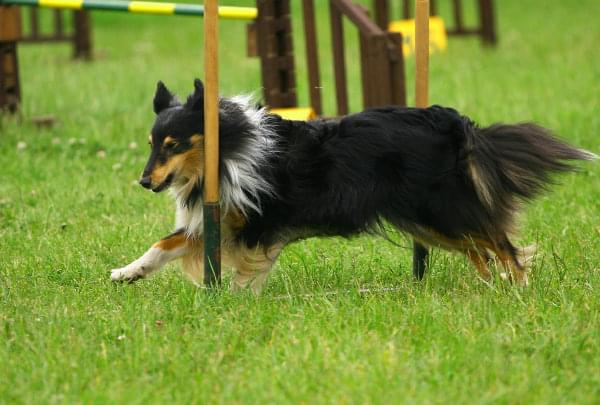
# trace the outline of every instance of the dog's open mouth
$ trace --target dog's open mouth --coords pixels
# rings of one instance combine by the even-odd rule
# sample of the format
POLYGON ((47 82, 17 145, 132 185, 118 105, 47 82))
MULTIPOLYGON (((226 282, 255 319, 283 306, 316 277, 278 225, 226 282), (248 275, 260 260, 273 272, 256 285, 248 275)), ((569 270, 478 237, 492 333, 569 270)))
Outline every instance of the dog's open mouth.
POLYGON ((158 193, 164 190, 170 186, 174 176, 173 173, 172 173, 167 176, 167 177, 160 185, 155 188, 152 189, 153 192, 158 193))

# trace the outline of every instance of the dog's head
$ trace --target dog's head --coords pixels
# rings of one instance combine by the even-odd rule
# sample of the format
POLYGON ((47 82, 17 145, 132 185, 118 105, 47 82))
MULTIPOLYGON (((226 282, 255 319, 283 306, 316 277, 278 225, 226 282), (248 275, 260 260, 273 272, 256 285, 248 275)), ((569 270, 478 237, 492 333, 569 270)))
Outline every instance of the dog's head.
POLYGON ((194 83, 194 93, 190 96, 185 104, 181 104, 162 82, 158 82, 153 102, 156 119, 149 138, 151 153, 139 182, 142 186, 156 192, 164 191, 172 184, 183 185, 191 181, 196 182, 203 177, 204 141, 204 105, 203 84, 197 78, 194 83))

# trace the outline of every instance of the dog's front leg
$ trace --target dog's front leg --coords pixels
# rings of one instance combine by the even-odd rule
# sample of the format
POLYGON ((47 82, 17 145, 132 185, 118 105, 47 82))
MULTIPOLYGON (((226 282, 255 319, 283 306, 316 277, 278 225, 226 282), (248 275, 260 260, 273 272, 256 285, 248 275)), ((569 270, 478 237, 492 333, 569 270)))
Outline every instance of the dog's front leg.
POLYGON ((111 280, 116 281, 126 281, 131 282, 147 276, 161 268, 170 261, 181 257, 187 254, 190 248, 190 244, 183 229, 181 229, 164 238, 155 244, 139 258, 125 267, 111 270, 111 280))

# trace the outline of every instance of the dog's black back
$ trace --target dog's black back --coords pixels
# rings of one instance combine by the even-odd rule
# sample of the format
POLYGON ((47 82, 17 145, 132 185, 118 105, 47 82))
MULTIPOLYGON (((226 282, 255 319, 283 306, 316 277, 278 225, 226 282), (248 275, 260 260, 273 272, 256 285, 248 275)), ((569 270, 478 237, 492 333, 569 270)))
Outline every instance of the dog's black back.
MULTIPOLYGON (((310 235, 333 235, 350 236, 359 232, 373 230, 383 219, 410 233, 419 233, 422 228, 432 230, 443 238, 454 239, 471 235, 480 237, 507 232, 512 225, 512 213, 516 197, 530 198, 545 186, 541 182, 536 183, 526 178, 511 178, 508 172, 498 176, 512 157, 503 157, 503 150, 494 150, 492 127, 480 131, 472 121, 449 108, 434 106, 426 109, 390 107, 372 109, 337 120, 302 122, 282 120, 271 116, 273 128, 278 135, 278 152, 261 174, 275 186, 276 194, 262 197, 263 213, 253 213, 239 237, 249 244, 271 245, 283 235, 303 237, 310 235), (473 179, 473 172, 478 166, 482 172, 478 175, 490 177, 487 186, 494 190, 495 203, 485 204, 477 187, 483 185, 473 179), (481 149, 492 156, 481 157, 481 149)), ((513 147, 528 149, 531 156, 526 162, 536 161, 533 157, 538 151, 542 160, 527 168, 532 178, 550 171, 567 170, 570 166, 560 163, 558 159, 589 159, 590 155, 570 147, 554 138, 543 128, 530 124, 502 127, 504 133, 499 142, 511 140, 513 147)))
POLYGON ((334 121, 299 122, 274 119, 273 128, 279 136, 278 152, 262 173, 275 186, 276 194, 262 198, 263 211, 250 216, 247 226, 240 235, 247 243, 268 245, 282 233, 303 235, 305 234, 350 236, 358 232, 371 230, 384 219, 398 226, 411 228, 415 224, 434 228, 450 237, 478 228, 478 219, 472 210, 479 200, 466 169, 465 131, 472 127, 472 123, 451 109, 436 107, 421 109, 389 107, 369 110, 334 121))

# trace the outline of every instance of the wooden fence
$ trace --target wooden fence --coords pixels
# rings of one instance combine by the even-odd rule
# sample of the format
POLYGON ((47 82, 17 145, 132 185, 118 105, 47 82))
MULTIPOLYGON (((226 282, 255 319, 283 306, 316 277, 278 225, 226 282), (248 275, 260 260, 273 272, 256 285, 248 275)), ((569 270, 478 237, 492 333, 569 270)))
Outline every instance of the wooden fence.
POLYGON ((368 11, 349 0, 330 0, 330 13, 333 48, 333 55, 336 89, 337 111, 338 115, 344 115, 348 113, 348 104, 343 23, 344 18, 353 23, 359 32, 360 42, 360 49, 361 79, 364 108, 388 105, 406 105, 404 61, 402 53, 402 38, 400 33, 391 33, 381 29, 368 15, 368 11))
MULTIPOLYGON (((329 0, 332 43, 332 55, 335 78, 335 91, 338 116, 349 113, 343 20, 347 20, 355 26, 360 36, 360 48, 361 82, 363 98, 363 108, 393 104, 405 106, 405 83, 404 62, 401 47, 402 41, 401 34, 386 32, 370 19, 365 9, 349 0, 329 0)), ((272 108, 297 107, 296 76, 289 0, 258 0, 257 5, 259 12, 255 27, 250 32, 256 30, 256 46, 261 63, 265 103, 272 108)), ((310 98, 311 106, 318 115, 322 114, 320 67, 317 48, 318 43, 313 0, 303 0, 303 27, 305 32, 306 54, 310 98)))
POLYGON ((45 32, 41 29, 39 9, 34 7, 24 7, 23 10, 27 10, 28 14, 28 30, 23 32, 19 42, 28 43, 41 43, 68 42, 72 43, 73 49, 73 57, 80 59, 91 59, 92 55, 91 24, 90 16, 88 10, 78 10, 72 11, 71 28, 66 25, 68 11, 57 9, 51 9, 52 30, 49 32, 45 32))
POLYGON ((20 37, 21 30, 20 9, 17 7, 0 7, 0 110, 6 110, 14 114, 18 109, 20 98, 20 88, 18 64, 16 40, 20 37))
MULTIPOLYGON (((478 25, 474 27, 467 26, 464 20, 462 0, 447 0, 451 1, 453 20, 453 24, 447 28, 448 35, 475 35, 479 36, 484 44, 493 45, 497 43, 497 38, 495 20, 495 16, 493 0, 475 0, 478 7, 478 25)), ((397 4, 401 3, 401 18, 408 19, 413 17, 413 0, 374 0, 373 3, 377 24, 383 29, 387 29, 390 19, 390 4, 397 4)), ((430 0, 430 15, 438 15, 438 0, 430 0)))

